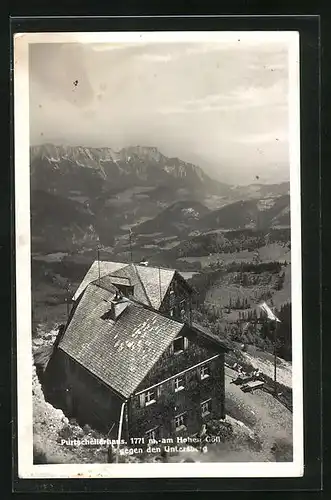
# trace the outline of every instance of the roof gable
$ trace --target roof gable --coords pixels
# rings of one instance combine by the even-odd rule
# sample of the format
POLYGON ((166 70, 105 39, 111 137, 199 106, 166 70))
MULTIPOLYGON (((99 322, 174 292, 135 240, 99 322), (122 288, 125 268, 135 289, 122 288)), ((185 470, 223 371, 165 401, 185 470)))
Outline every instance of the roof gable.
POLYGON ((114 293, 100 287, 95 282, 87 286, 78 304, 59 344, 59 348, 107 385, 126 398, 130 396, 165 350, 182 329, 184 325, 153 310, 130 301, 128 306, 116 321, 109 319, 102 319, 109 310, 114 293))
POLYGON ((82 281, 75 293, 73 297, 74 302, 78 298, 88 285, 99 278, 99 271, 100 273, 100 278, 108 274, 112 274, 119 269, 124 267, 128 264, 116 262, 102 261, 94 261, 82 281))
POLYGON ((168 290, 170 284, 175 274, 175 270, 171 269, 166 269, 162 268, 139 266, 135 266, 141 280, 144 285, 146 292, 151 304, 155 309, 159 309, 164 298, 168 290))
POLYGON ((137 266, 134 264, 130 264, 125 267, 121 269, 114 273, 114 276, 123 277, 127 277, 130 281, 131 285, 134 286, 134 295, 135 299, 143 304, 150 306, 151 302, 147 294, 146 289, 137 270, 137 266))
POLYGON ((103 277, 92 282, 93 283, 97 284, 103 288, 107 289, 112 290, 113 286, 119 285, 126 286, 132 286, 132 282, 131 282, 130 278, 122 276, 118 276, 115 274, 108 274, 110 275, 103 276, 103 277))
POLYGON ((106 288, 117 284, 130 284, 135 287, 134 293, 135 299, 144 304, 159 309, 172 281, 175 276, 191 290, 191 288, 182 275, 173 269, 146 266, 142 265, 103 261, 95 261, 91 266, 77 290, 72 300, 76 300, 90 283, 97 282, 102 286, 106 288), (123 282, 118 281, 118 278, 123 278, 123 282), (100 270, 100 280, 99 277, 99 268, 100 270))

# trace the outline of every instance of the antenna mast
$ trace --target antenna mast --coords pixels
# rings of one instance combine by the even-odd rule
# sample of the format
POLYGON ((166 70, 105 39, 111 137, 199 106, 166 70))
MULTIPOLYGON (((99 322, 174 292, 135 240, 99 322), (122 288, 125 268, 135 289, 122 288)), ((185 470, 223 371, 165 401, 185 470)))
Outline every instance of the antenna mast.
MULTIPOLYGON (((259 233, 261 224, 260 223, 259 203, 260 202, 257 202, 257 213, 256 224, 257 242, 259 239, 259 233)), ((261 262, 260 261, 260 255, 259 248, 258 244, 256 249, 257 259, 257 263, 261 262)))
POLYGON ((277 395, 277 322, 275 322, 274 327, 273 337, 273 341, 274 347, 273 345, 274 355, 274 393, 276 397, 277 395))
POLYGON ((161 282, 161 270, 159 266, 158 270, 159 268, 159 286, 160 302, 160 307, 162 302, 162 297, 161 282))
POLYGON ((97 254, 98 268, 98 277, 100 283, 100 277, 101 279, 100 272, 100 251, 98 246, 97 250, 97 254))
POLYGON ((65 299, 66 305, 67 317, 67 321, 69 320, 70 312, 70 299, 71 301, 70 294, 70 283, 68 283, 66 287, 66 289, 67 295, 65 299))
POLYGON ((129 232, 129 239, 130 253, 130 257, 131 263, 133 262, 132 251, 132 232, 130 227, 129 232))
POLYGON ((69 299, 67 296, 65 300, 66 304, 67 318, 67 322, 69 319, 69 299))

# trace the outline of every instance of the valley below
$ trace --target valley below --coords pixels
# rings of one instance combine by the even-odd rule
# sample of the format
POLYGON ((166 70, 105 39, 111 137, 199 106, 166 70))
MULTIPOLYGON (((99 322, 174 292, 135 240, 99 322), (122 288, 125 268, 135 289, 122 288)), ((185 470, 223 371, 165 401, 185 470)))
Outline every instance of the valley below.
MULTIPOLYGON (((66 323, 71 307, 71 299, 91 264, 97 259, 129 263, 147 260, 149 265, 177 269, 194 288, 193 316, 195 321, 223 339, 231 349, 227 359, 229 373, 235 363, 252 368, 261 367, 268 378, 272 370, 273 334, 259 306, 266 300, 281 322, 278 328, 276 349, 281 371, 280 388, 283 392, 292 389, 291 280, 291 247, 289 183, 270 185, 230 186, 209 178, 200 168, 175 158, 166 158, 154 148, 128 148, 117 153, 89 148, 67 148, 45 145, 31 149, 31 201, 32 331, 34 343, 42 345, 45 334, 66 323)), ((286 425, 290 427, 288 410, 279 403, 270 402, 271 396, 263 394, 260 399, 267 401, 273 413, 271 417, 258 416, 258 427, 265 434, 270 431, 270 447, 273 436, 272 429, 275 414, 284 411, 286 425)), ((252 396, 245 396, 248 410, 243 407, 238 418, 240 403, 236 388, 229 386, 229 415, 243 421, 248 414, 256 409, 252 396)), ((261 460, 270 460, 270 449, 261 455, 261 460)))
MULTIPOLYGON (((138 263, 145 258, 150 265, 174 268, 181 272, 197 291, 195 303, 195 315, 218 334, 234 341, 253 343, 270 350, 270 335, 264 330, 259 303, 267 300, 277 313, 287 316, 285 324, 289 325, 291 266, 290 215, 289 183, 270 185, 231 186, 210 178, 198 167, 175 158, 166 158, 155 148, 135 146, 116 153, 108 148, 100 149, 44 145, 31 148, 31 196, 33 333, 41 325, 50 329, 57 323, 65 322, 69 311, 71 298, 90 265, 97 259, 138 263)), ((279 347, 280 353, 289 359, 291 350, 289 326, 279 347)))

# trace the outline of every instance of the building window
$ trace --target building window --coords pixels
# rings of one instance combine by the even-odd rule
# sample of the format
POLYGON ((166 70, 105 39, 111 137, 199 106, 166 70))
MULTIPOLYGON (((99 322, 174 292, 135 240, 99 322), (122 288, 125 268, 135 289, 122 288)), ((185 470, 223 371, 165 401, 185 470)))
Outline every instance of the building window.
POLYGON ((183 351, 184 349, 184 337, 179 337, 174 340, 173 345, 174 353, 178 353, 183 351))
POLYGON ((156 395, 155 391, 151 390, 145 393, 145 404, 148 405, 154 403, 156 400, 156 395))
POLYGON ((178 431, 186 429, 186 413, 182 413, 182 414, 176 416, 174 420, 175 428, 176 431, 178 431))
POLYGON ((179 313, 181 321, 183 321, 184 322, 187 316, 186 303, 186 301, 184 300, 180 302, 179 307, 179 313))
POLYGON ((210 399, 201 403, 201 413, 202 417, 209 415, 211 411, 211 399, 210 399))
POLYGON ((175 392, 178 392, 184 389, 184 382, 182 378, 178 377, 179 378, 175 378, 174 383, 175 388, 175 392))
POLYGON ((200 369, 200 376, 201 380, 202 380, 209 377, 210 375, 210 370, 209 366, 205 365, 203 365, 200 369))
POLYGON ((151 429, 145 433, 146 439, 149 441, 157 441, 159 436, 159 427, 154 427, 156 428, 151 429))
POLYGON ((117 287, 120 291, 125 297, 133 297, 134 293, 134 289, 132 286, 120 285, 116 285, 117 287))
POLYGON ((188 347, 188 339, 185 337, 178 337, 173 341, 172 348, 174 354, 179 353, 187 349, 188 347))
POLYGON ((156 391, 154 390, 149 390, 144 393, 140 394, 140 407, 144 407, 152 404, 156 402, 156 391))

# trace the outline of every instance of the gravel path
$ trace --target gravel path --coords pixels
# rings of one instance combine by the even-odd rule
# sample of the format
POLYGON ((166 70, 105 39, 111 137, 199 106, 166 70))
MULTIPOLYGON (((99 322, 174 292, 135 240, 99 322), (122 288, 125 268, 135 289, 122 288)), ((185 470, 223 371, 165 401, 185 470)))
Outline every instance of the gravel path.
POLYGON ((228 414, 248 425, 259 437, 262 445, 261 453, 264 461, 275 461, 275 454, 270 450, 275 443, 287 450, 286 457, 289 458, 292 445, 292 413, 279 402, 271 395, 260 389, 256 390, 252 393, 246 393, 241 390, 240 387, 230 383, 232 379, 236 376, 236 372, 226 367, 225 374, 226 408, 228 414))

